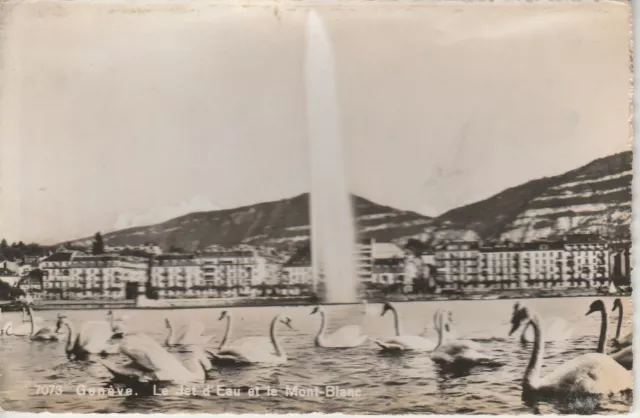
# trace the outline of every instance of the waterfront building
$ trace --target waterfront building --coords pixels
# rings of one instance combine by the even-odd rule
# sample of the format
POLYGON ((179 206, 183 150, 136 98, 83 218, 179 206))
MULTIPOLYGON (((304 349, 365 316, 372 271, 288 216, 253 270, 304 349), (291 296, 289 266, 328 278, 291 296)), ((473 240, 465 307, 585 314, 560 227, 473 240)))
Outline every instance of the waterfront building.
POLYGON ((480 247, 480 278, 478 285, 486 289, 516 289, 558 287, 567 287, 563 280, 564 247, 562 242, 536 242, 523 244, 509 243, 503 243, 480 247))
POLYGON ((90 256, 72 252, 61 252, 52 255, 41 261, 40 266, 43 273, 43 299, 135 299, 141 286, 146 282, 148 266, 146 260, 133 257, 126 257, 106 254, 102 255, 90 256))
POLYGON ((203 273, 198 259, 192 254, 165 254, 154 257, 151 261, 151 265, 149 271, 149 285, 159 298, 181 298, 212 297, 213 293, 211 287, 205 282, 203 273))
POLYGON ((356 271, 358 276, 363 283, 372 283, 373 265, 373 247, 375 243, 375 239, 361 239, 356 242, 355 249, 355 257, 356 271))
POLYGON ((303 249, 298 251, 288 260, 282 265, 283 275, 283 284, 290 285, 311 285, 313 282, 313 273, 311 259, 311 255, 309 251, 303 249))
POLYGON ((207 252, 198 255, 200 262, 205 282, 210 283, 216 286, 233 287, 241 287, 256 286, 265 283, 268 279, 274 279, 271 276, 277 275, 277 269, 266 257, 262 256, 254 249, 248 249, 244 250, 238 250, 207 252))
POLYGON ((362 283, 370 283, 375 282, 373 275, 375 260, 383 260, 395 258, 405 258, 405 252, 396 244, 388 242, 379 242, 372 238, 357 240, 355 248, 355 259, 357 274, 362 283))
POLYGON ((478 282, 479 253, 479 246, 477 242, 470 242, 462 241, 444 244, 438 247, 435 254, 436 265, 437 269, 438 281, 441 289, 446 290, 462 289, 477 286, 478 282))
POLYGON ((374 260, 372 271, 372 283, 383 284, 381 285, 408 284, 405 280, 405 259, 400 257, 394 257, 390 258, 378 258, 374 260))
POLYGON ((564 236, 564 242, 565 260, 564 273, 567 281, 570 287, 586 287, 601 286, 607 284, 610 280, 609 257, 610 250, 608 242, 595 235, 587 234, 576 234, 564 236))

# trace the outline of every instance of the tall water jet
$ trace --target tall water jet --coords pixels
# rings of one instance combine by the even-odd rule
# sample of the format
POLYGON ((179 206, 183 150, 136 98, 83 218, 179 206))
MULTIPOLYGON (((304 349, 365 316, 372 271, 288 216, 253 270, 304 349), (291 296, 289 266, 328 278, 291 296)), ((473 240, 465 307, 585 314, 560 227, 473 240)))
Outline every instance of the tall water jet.
POLYGON ((314 281, 314 288, 321 279, 324 284, 324 299, 329 302, 340 303, 349 303, 357 301, 357 281, 354 257, 356 237, 351 197, 349 192, 338 116, 333 54, 328 36, 319 15, 314 11, 310 11, 307 19, 306 82, 307 118, 311 173, 310 211, 311 215, 311 247, 314 281))

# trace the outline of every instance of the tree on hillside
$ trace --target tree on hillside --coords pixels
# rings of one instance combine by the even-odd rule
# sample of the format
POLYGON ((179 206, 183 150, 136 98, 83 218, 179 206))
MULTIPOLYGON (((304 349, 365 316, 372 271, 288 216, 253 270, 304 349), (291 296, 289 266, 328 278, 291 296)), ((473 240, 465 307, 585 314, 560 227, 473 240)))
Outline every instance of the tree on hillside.
POLYGON ((9 247, 8 243, 7 243, 6 239, 3 238, 0 242, 0 251, 3 251, 9 247))
POLYGON ((171 245, 171 246, 169 249, 169 253, 185 253, 185 251, 182 247, 175 245, 171 245))
POLYGON ((427 246, 426 243, 414 238, 409 238, 411 239, 408 239, 405 245, 405 249, 412 252, 414 255, 419 256, 423 254, 423 252, 427 250, 427 246))
POLYGON ((100 232, 97 232, 94 237, 94 240, 92 246, 92 253, 93 255, 97 255, 104 254, 105 252, 105 247, 104 242, 102 236, 100 232))

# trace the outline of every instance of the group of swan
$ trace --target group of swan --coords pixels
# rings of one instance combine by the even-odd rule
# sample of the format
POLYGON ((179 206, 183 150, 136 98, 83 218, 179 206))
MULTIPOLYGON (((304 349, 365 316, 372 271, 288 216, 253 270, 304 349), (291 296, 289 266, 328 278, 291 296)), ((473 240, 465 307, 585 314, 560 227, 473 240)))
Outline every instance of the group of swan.
POLYGON ((591 304, 587 315, 593 312, 600 311, 602 315, 602 322, 597 352, 580 355, 558 367, 554 371, 547 373, 544 377, 540 376, 544 355, 544 338, 539 315, 532 312, 526 307, 516 303, 512 314, 510 335, 517 331, 521 326, 532 328, 534 333, 533 348, 530 361, 525 371, 522 387, 522 396, 525 401, 543 398, 567 399, 582 396, 605 396, 617 394, 633 388, 633 377, 630 371, 625 368, 612 357, 604 353, 607 327, 605 305, 600 299, 591 304))
MULTIPOLYGON (((68 357, 81 360, 98 354, 105 355, 120 353, 130 359, 126 365, 119 365, 104 359, 95 359, 113 375, 114 380, 139 383, 163 381, 184 382, 204 381, 213 365, 278 364, 287 362, 287 355, 278 340, 277 327, 283 325, 293 330, 291 319, 280 314, 274 316, 270 324, 269 337, 248 337, 232 340, 232 314, 224 310, 218 319, 227 321, 224 335, 216 350, 203 347, 213 338, 203 334, 204 326, 198 322, 190 322, 178 327, 168 319, 164 321, 169 331, 164 346, 145 334, 127 334, 124 319, 118 318, 109 310, 106 321, 85 321, 77 329, 65 315, 58 315, 55 331, 38 325, 30 306, 25 308, 29 321, 29 337, 33 340, 54 342, 59 340, 60 331, 66 327, 67 335, 65 350, 68 357), (185 365, 165 347, 192 346, 192 355, 189 363, 185 365)), ((530 328, 533 332, 533 346, 531 358, 524 374, 522 393, 524 401, 542 397, 565 397, 575 395, 609 395, 633 388, 631 334, 621 337, 622 303, 617 298, 612 309, 620 312, 615 337, 612 342, 615 352, 606 354, 607 330, 607 311, 603 300, 594 301, 586 315, 600 311, 601 317, 600 335, 596 352, 581 355, 540 377, 544 353, 544 332, 538 315, 519 303, 514 304, 509 335, 522 328, 524 333, 530 328)), ((470 366, 491 362, 491 357, 483 352, 481 345, 473 341, 458 338, 455 333, 451 311, 437 310, 432 320, 439 339, 434 342, 422 336, 404 334, 397 309, 391 303, 384 303, 381 316, 391 312, 393 316, 395 335, 383 340, 372 340, 382 351, 401 352, 408 351, 427 352, 433 362, 442 366, 470 366)), ((322 307, 315 307, 310 314, 319 314, 321 322, 315 341, 315 346, 327 348, 351 348, 360 346, 369 340, 360 326, 346 325, 327 335, 327 316, 322 307)))

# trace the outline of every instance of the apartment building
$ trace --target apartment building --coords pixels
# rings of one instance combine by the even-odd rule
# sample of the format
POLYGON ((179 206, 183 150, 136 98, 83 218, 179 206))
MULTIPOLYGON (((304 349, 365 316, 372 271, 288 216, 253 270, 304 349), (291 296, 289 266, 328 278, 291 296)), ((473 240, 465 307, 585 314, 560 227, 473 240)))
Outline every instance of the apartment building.
POLYGON ((42 272, 43 299, 134 299, 146 281, 147 277, 148 264, 146 260, 133 257, 126 257, 108 254, 91 256, 75 252, 60 252, 43 259, 40 265, 42 272))
POLYGON ((160 298, 208 297, 207 288, 199 261, 193 254, 164 254, 156 256, 152 259, 149 273, 149 284, 160 298))
POLYGON ((435 256, 435 260, 438 273, 438 281, 441 288, 446 290, 461 289, 475 287, 478 283, 478 279, 480 255, 479 246, 477 242, 453 242, 444 244, 437 248, 435 256))
POLYGON ((600 286, 609 282, 610 278, 609 258, 610 250, 608 242, 593 235, 582 234, 580 235, 570 235, 565 237, 564 242, 565 260, 563 272, 570 287, 585 287, 600 286))
POLYGON ((299 250, 291 258, 284 263, 282 267, 283 273, 283 284, 290 285, 311 285, 313 282, 313 269, 311 261, 311 256, 309 251, 299 250))
POLYGON ((256 286, 263 283, 277 273, 277 269, 272 266, 270 261, 255 250, 250 250, 238 250, 207 252, 198 255, 203 274, 204 282, 215 286, 234 287, 256 286))

